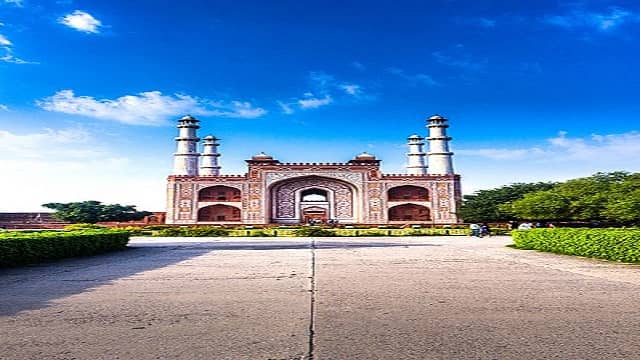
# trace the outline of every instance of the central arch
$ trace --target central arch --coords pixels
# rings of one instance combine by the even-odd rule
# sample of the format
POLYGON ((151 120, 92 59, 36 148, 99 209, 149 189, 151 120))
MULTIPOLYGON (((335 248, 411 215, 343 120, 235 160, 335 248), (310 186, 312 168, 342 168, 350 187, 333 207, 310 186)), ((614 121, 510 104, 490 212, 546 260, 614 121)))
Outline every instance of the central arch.
POLYGON ((357 222, 359 213, 357 188, 351 183, 333 178, 313 175, 291 178, 275 183, 269 191, 270 207, 271 212, 270 219, 272 223, 302 223, 311 219, 323 221, 334 219, 342 223, 352 223, 357 222))

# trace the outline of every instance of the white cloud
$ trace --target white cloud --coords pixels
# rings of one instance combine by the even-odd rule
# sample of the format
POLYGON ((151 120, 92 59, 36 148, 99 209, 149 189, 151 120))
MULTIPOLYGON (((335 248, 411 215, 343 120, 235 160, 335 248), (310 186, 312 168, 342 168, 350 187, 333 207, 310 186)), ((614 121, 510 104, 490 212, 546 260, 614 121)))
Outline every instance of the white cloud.
POLYGON ((139 209, 163 211, 163 191, 167 170, 170 166, 170 154, 163 159, 153 159, 144 158, 144 151, 123 150, 137 157, 125 157, 112 152, 106 145, 104 136, 96 136, 82 128, 72 127, 56 129, 43 129, 32 133, 20 134, 2 129, 0 133, 0 162, 2 166, 2 175, 0 179, 0 211, 12 212, 19 211, 43 211, 40 205, 47 202, 68 202, 72 201, 97 200, 107 203, 115 203, 139 205, 139 209))
POLYGON ((10 47, 4 46, 6 47, 1 47, 5 52, 4 56, 0 56, 0 62, 12 63, 17 64, 38 64, 38 62, 28 61, 22 59, 14 56, 13 53, 12 49, 10 47))
POLYGON ((58 19, 58 22, 69 27, 82 32, 89 33, 98 33, 100 32, 99 28, 102 27, 102 22, 94 17, 90 14, 86 12, 79 10, 75 10, 74 12, 58 19))
POLYGON ((569 137, 566 132, 561 132, 557 135, 531 147, 515 148, 495 148, 459 149, 455 150, 456 162, 462 174, 465 193, 516 182, 559 181, 590 175, 594 173, 620 170, 629 171, 640 171, 640 164, 637 160, 640 156, 640 132, 632 131, 626 133, 601 135, 595 134, 588 137, 569 137))
POLYGON ((339 87, 343 90, 348 94, 353 96, 357 96, 361 91, 361 87, 359 85, 353 84, 341 84, 339 87))
POLYGON ((640 132, 633 131, 628 133, 603 135, 594 134, 587 138, 568 138, 566 132, 562 131, 555 137, 547 139, 546 143, 526 148, 487 148, 458 150, 459 154, 472 157, 483 157, 496 160, 524 160, 540 162, 584 161, 605 163, 631 160, 640 158, 640 132))
POLYGON ((626 22, 635 22, 640 21, 640 15, 618 7, 611 7, 604 12, 590 12, 580 8, 574 8, 569 13, 561 15, 550 15, 545 17, 543 21, 551 25, 562 27, 568 29, 590 28, 605 32, 613 31, 626 22))
POLYGON ((279 101, 277 101, 277 103, 281 109, 282 113, 289 115, 294 113, 294 111, 290 103, 286 103, 279 101))
POLYGON ((87 131, 81 128, 69 128, 60 130, 46 129, 39 132, 21 135, 0 129, 0 152, 4 157, 13 158, 40 158, 44 159, 59 158, 85 158, 101 154, 101 152, 90 145, 91 136, 87 131))
POLYGON ((1 34, 0 35, 0 46, 12 46, 12 42, 5 36, 1 34))
POLYGON ((313 109, 321 107, 332 103, 333 101, 332 97, 328 95, 327 95, 322 98, 312 97, 298 100, 298 102, 299 106, 303 109, 313 109))
POLYGON ((23 7, 23 0, 4 0, 4 2, 8 4, 12 4, 18 7, 23 7))
POLYGON ((76 96, 72 90, 62 90, 51 96, 37 102, 38 106, 48 111, 79 115, 120 122, 125 124, 142 125, 160 125, 165 124, 168 118, 188 113, 198 115, 237 118, 255 118, 265 115, 267 111, 261 108, 253 107, 250 102, 233 101, 229 103, 198 98, 182 94, 176 94, 172 96, 163 95, 160 91, 143 92, 136 95, 125 95, 114 100, 108 99, 98 99, 88 96, 76 96))
POLYGON ((429 75, 424 74, 420 73, 414 74, 407 74, 401 69, 396 67, 392 67, 387 70, 391 73, 415 85, 420 84, 430 86, 435 86, 439 84, 429 75))
POLYGON ((309 78, 314 86, 319 92, 323 93, 330 90, 330 88, 334 87, 336 82, 334 76, 327 74, 323 72, 312 72, 309 74, 309 78))
POLYGON ((8 111, 9 109, 7 105, 1 104, 0 105, 0 111, 8 111))

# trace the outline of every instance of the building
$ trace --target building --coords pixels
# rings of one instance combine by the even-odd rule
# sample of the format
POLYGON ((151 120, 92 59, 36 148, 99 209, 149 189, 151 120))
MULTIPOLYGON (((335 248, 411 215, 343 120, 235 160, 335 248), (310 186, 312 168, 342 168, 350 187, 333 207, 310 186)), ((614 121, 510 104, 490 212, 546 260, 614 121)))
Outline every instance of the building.
POLYGON ((219 162, 218 139, 212 136, 203 137, 202 152, 198 152, 198 139, 199 120, 190 116, 181 117, 178 125, 177 150, 174 156, 174 173, 168 177, 166 224, 292 224, 336 221, 341 224, 449 224, 458 223, 456 212, 461 196, 459 175, 454 174, 449 142, 451 138, 447 136, 448 119, 435 114, 427 120, 428 138, 413 135, 408 138, 408 165, 406 174, 383 174, 380 170, 380 161, 374 155, 363 153, 344 163, 283 163, 264 153, 260 153, 247 160, 247 173, 242 175, 221 175, 219 162), (423 152, 424 140, 429 143, 429 152, 423 152))

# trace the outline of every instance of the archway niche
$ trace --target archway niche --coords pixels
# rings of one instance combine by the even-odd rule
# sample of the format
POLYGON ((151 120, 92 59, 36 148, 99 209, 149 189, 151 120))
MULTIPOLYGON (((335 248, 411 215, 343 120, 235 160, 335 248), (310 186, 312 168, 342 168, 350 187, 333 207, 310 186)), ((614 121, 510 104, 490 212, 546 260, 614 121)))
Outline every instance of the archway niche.
POLYGON ((325 221, 333 218, 343 223, 353 223, 358 219, 357 199, 357 191, 355 186, 348 182, 334 178, 311 175, 291 178, 277 182, 270 189, 271 221, 275 223, 302 223, 310 219, 325 221))
POLYGON ((301 192, 301 201, 304 202, 327 202, 328 200, 328 192, 325 190, 314 188, 310 188, 312 189, 308 189, 301 192))
POLYGON ((240 202, 241 200, 241 193, 238 189, 226 186, 219 185, 205 188, 200 190, 198 194, 198 201, 215 201, 240 202))
POLYGON ((241 221, 241 212, 238 208, 231 206, 219 204, 215 204, 217 205, 212 205, 201 208, 198 212, 198 221, 207 222, 234 222, 241 221))
POLYGON ((388 211, 389 221, 427 221, 431 220, 430 209, 426 207, 421 205, 411 204, 404 204, 391 207, 388 211))
POLYGON ((388 190, 388 201, 429 201, 429 193, 426 188, 410 185, 405 185, 392 188, 388 190))

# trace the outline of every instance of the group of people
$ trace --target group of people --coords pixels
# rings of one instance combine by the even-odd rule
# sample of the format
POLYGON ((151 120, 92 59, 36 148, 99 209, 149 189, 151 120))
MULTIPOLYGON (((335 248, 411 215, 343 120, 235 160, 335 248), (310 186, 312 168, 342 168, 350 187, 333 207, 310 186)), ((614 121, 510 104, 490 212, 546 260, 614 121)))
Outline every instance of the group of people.
POLYGON ((471 236, 483 238, 481 237, 490 236, 490 231, 489 226, 485 223, 484 223, 480 225, 475 223, 471 223, 473 224, 470 224, 471 236))
POLYGON ((519 225, 518 225, 517 229, 520 230, 529 230, 535 228, 541 228, 545 227, 550 228, 555 228, 555 226, 553 223, 549 223, 545 224, 539 222, 534 224, 530 222, 526 222, 519 225))

